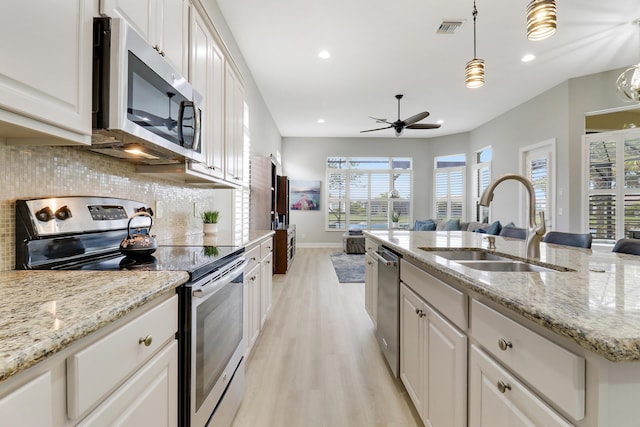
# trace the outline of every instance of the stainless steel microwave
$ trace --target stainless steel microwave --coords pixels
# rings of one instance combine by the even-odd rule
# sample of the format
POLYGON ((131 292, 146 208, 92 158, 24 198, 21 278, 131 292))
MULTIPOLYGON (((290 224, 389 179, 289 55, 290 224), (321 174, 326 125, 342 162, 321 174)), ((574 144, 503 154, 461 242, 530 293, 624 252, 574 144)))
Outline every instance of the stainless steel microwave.
POLYGON ((94 19, 93 88, 93 135, 90 150, 142 164, 162 164, 181 163, 188 160, 199 162, 204 160, 200 148, 200 126, 202 98, 191 86, 185 77, 175 70, 163 56, 143 39, 124 20, 101 17, 94 19))

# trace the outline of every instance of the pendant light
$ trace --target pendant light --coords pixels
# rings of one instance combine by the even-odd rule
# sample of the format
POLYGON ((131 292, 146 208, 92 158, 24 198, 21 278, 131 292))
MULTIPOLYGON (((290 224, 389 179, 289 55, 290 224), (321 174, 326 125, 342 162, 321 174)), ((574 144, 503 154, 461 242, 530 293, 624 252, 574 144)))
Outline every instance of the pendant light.
POLYGON ((476 51, 476 28, 477 8, 474 0, 473 16, 474 30, 474 58, 467 63, 465 69, 465 83, 467 88, 478 88, 484 85, 484 60, 477 58, 476 51))
POLYGON ((542 40, 551 36, 556 32, 556 27, 557 23, 556 18, 556 4, 555 0, 532 0, 527 7, 527 36, 529 40, 535 41, 542 40))
MULTIPOLYGON (((618 96, 623 100, 627 102, 636 102, 640 101, 640 62, 632 66, 625 70, 618 78, 616 82, 617 92, 618 96)), ((639 26, 639 30, 638 34, 640 35, 640 19, 633 22, 639 26)), ((640 44, 640 38, 639 40, 639 46, 640 44)))

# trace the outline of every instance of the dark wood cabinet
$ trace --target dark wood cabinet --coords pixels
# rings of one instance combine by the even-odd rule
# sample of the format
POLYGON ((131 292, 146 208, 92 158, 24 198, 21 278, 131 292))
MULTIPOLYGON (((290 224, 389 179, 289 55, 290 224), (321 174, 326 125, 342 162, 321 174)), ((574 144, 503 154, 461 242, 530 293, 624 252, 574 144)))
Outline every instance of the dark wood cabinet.
POLYGON ((287 176, 277 176, 277 186, 276 197, 277 201, 276 206, 276 210, 279 224, 284 227, 289 226, 289 180, 287 176))
POLYGON ((277 178, 277 167, 274 161, 271 157, 251 157, 250 201, 251 199, 250 217, 251 229, 262 230, 271 230, 276 228, 277 178))
POLYGON ((287 272, 291 265, 295 256, 296 246, 296 234, 295 225, 291 225, 275 230, 275 253, 274 272, 278 274, 284 274, 287 272))

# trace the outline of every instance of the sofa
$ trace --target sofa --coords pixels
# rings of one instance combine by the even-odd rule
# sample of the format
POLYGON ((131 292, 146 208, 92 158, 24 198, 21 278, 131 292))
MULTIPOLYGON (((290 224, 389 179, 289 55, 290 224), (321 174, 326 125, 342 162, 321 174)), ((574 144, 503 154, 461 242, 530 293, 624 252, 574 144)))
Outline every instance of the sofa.
POLYGON ((526 230, 516 227, 512 221, 503 226, 499 221, 495 221, 491 224, 482 222, 462 222, 457 219, 443 220, 431 219, 425 220, 416 220, 412 229, 414 231, 464 231, 506 236, 510 237, 525 238, 520 236, 523 232, 526 237, 526 230))

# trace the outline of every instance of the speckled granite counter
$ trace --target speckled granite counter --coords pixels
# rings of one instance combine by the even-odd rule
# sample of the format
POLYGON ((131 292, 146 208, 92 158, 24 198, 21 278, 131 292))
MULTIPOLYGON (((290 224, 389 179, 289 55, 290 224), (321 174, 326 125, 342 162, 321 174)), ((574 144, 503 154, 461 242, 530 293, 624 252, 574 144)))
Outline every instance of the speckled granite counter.
POLYGON ((233 241, 214 235, 205 235, 201 233, 189 235, 182 237, 169 239, 161 242, 161 244, 184 245, 203 245, 207 246, 226 245, 232 245, 250 247, 270 236, 274 235, 276 231, 270 230, 250 230, 248 239, 241 241, 233 241))
MULTIPOLYGON (((541 273, 505 272, 491 272, 472 269, 419 248, 486 248, 488 243, 482 234, 462 232, 416 232, 391 230, 366 232, 367 237, 371 237, 402 254, 406 259, 436 268, 442 276, 474 293, 485 297, 564 337, 568 338, 584 348, 613 361, 640 360, 640 257, 629 255, 612 253, 606 250, 588 250, 541 243, 541 262, 573 269, 575 272, 545 272, 541 273)), ((496 253, 502 253, 513 257, 524 258, 524 241, 496 237, 496 253)))
POLYGON ((66 347, 79 339, 134 310, 149 301, 174 289, 189 279, 186 272, 148 272, 46 271, 0 271, 0 382, 16 374, 66 347))

